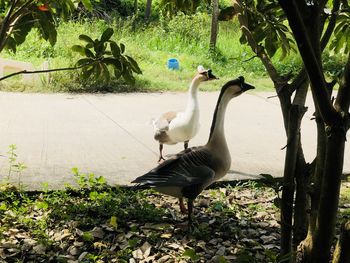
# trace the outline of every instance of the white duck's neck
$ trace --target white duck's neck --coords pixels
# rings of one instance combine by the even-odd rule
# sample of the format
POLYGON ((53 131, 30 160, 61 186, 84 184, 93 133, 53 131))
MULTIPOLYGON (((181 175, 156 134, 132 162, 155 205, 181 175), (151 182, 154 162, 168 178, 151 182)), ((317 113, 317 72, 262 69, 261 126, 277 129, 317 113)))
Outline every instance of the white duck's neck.
POLYGON ((197 96, 198 92, 198 87, 201 81, 198 77, 194 77, 192 81, 189 88, 188 93, 188 99, 187 106, 185 112, 189 112, 197 111, 198 109, 198 100, 197 96))
POLYGON ((224 94, 220 94, 216 107, 214 114, 211 128, 209 138, 207 145, 210 146, 214 146, 214 144, 216 148, 223 149, 223 148, 227 149, 227 145, 225 136, 224 127, 225 114, 226 112, 227 106, 231 98, 228 94, 224 92, 224 94))

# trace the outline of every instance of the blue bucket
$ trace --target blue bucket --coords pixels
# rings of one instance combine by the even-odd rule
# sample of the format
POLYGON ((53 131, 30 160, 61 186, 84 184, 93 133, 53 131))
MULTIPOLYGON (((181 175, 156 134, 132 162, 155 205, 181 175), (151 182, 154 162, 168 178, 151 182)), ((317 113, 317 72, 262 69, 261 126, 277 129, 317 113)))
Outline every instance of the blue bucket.
POLYGON ((168 69, 175 70, 179 70, 179 61, 175 58, 170 58, 169 60, 168 58, 167 65, 168 69))

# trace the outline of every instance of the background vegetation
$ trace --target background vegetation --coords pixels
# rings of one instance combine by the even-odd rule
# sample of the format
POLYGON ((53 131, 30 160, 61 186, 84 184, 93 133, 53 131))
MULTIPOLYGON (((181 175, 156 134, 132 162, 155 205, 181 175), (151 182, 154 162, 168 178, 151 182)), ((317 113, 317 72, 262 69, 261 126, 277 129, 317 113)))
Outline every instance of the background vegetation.
MULTIPOLYGON (((134 17, 133 1, 113 2, 117 7, 110 12, 105 0, 104 4, 95 4, 92 14, 82 10, 76 14, 74 19, 69 22, 60 22, 58 28, 57 42, 54 47, 40 37, 35 29, 30 32, 25 42, 17 48, 17 52, 7 51, 2 52, 1 57, 30 62, 38 69, 44 61, 48 61, 51 68, 56 68, 72 66, 82 57, 77 53, 72 51, 71 47, 76 44, 84 44, 77 38, 81 34, 87 34, 93 38, 98 38, 107 27, 112 27, 115 32, 111 40, 127 45, 125 53, 132 56, 139 64, 143 74, 136 76, 136 83, 131 85, 113 79, 107 84, 91 80, 83 82, 76 71, 50 73, 50 81, 31 85, 22 83, 20 76, 1 82, 1 90, 52 92, 64 92, 68 91, 83 92, 107 91, 122 92, 176 90, 186 90, 192 77, 195 73, 198 64, 213 69, 214 73, 221 79, 219 83, 204 85, 202 89, 211 90, 216 89, 227 80, 243 75, 250 81, 254 82, 259 89, 268 89, 273 86, 260 60, 254 57, 250 48, 239 43, 241 34, 237 20, 220 21, 217 50, 209 52, 210 22, 211 24, 210 7, 204 5, 198 6, 196 14, 185 14, 180 12, 175 16, 170 17, 165 12, 161 12, 161 2, 153 4, 153 15, 149 23, 145 23, 141 15, 134 17), (180 70, 176 71, 168 70, 166 64, 168 58, 176 57, 180 63, 180 70)), ((279 53, 272 60, 281 73, 297 72, 301 64, 299 56, 292 53, 281 62, 279 53)), ((327 53, 326 66, 330 74, 337 72, 341 66, 342 58, 327 53)), ((143 14, 144 5, 140 2, 138 6, 139 14, 143 14)), ((221 7, 229 4, 222 2, 221 7)))

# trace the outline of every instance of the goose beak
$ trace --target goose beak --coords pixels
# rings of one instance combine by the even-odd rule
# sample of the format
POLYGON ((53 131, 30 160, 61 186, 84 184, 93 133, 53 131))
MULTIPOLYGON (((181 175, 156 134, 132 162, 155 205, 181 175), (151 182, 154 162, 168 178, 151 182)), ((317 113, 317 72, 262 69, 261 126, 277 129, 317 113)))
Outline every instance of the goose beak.
POLYGON ((213 74, 211 69, 210 68, 207 72, 208 81, 209 80, 220 79, 218 78, 213 74))
POLYGON ((244 83, 241 84, 242 92, 244 92, 251 89, 255 89, 255 87, 247 83, 242 82, 244 83))

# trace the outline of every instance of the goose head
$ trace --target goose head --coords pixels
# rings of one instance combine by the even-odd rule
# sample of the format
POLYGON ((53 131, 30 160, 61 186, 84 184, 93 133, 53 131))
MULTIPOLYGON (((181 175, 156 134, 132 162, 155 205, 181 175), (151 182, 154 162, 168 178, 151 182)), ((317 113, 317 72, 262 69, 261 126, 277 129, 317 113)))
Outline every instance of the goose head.
POLYGON ((211 69, 204 69, 204 67, 200 65, 197 69, 198 71, 197 76, 196 74, 195 78, 200 80, 201 82, 206 81, 214 80, 220 78, 218 78, 213 74, 211 69))
POLYGON ((226 97, 227 96, 231 99, 240 95, 246 91, 251 89, 255 89, 255 87, 245 82, 244 78, 245 77, 241 76, 239 78, 229 81, 222 87, 222 93, 226 93, 226 97))

